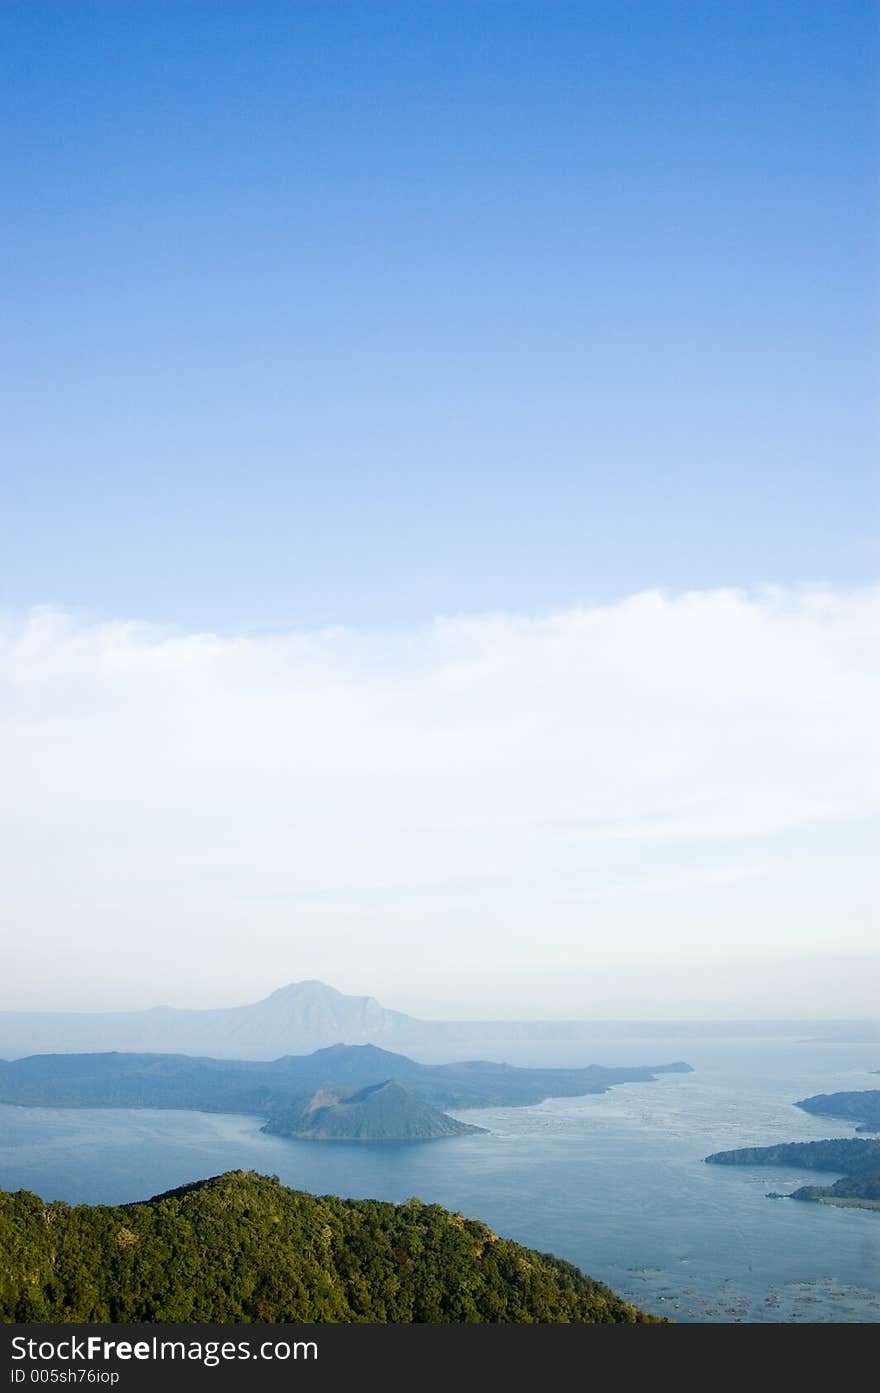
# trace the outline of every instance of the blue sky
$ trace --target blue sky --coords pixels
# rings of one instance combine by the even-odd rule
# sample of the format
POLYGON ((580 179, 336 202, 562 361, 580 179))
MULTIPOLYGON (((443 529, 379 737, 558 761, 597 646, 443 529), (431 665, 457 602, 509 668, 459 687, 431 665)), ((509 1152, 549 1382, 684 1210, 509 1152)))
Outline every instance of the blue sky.
POLYGON ((0 0, 0 121, 3 131, 0 386, 0 929, 11 930, 0 1007, 206 1005, 256 999, 286 981, 316 977, 409 1011, 476 1016, 834 1016, 875 1014, 880 992, 876 890, 880 612, 876 557, 878 7, 794 0, 489 3, 5 3, 0 0))
POLYGON ((45 602, 89 613, 228 630, 335 623, 397 627, 445 614, 611 600, 644 588, 859 581, 875 575, 877 523, 870 388, 877 365, 876 6, 859 2, 582 4, 38 3, 1 4, 4 165, 0 604, 15 609, 45 602))

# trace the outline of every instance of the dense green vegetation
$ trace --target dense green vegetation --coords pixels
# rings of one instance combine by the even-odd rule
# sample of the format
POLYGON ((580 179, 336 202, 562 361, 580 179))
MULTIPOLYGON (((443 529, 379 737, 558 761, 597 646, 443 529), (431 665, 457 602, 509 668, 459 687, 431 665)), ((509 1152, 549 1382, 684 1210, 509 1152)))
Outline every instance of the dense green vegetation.
POLYGON ((844 1176, 831 1186, 804 1186, 793 1192, 791 1198, 868 1208, 880 1208, 880 1168, 872 1172, 844 1176))
POLYGON ((234 1171, 136 1204, 118 1207, 47 1204, 29 1192, 0 1193, 0 1317, 3 1321, 336 1322, 641 1322, 654 1320, 569 1264, 498 1237, 482 1223, 413 1199, 401 1204, 313 1196, 285 1188, 274 1178, 234 1171))
POLYGON ((294 1106, 286 1112, 275 1116, 266 1124, 265 1131, 307 1140, 362 1141, 388 1141, 401 1142, 433 1140, 454 1135, 479 1132, 485 1130, 456 1120, 430 1105, 414 1097, 400 1085, 386 1080, 347 1095, 324 1091, 316 1093, 305 1108, 294 1106))
POLYGON ((880 1206, 880 1141, 865 1140, 858 1138, 841 1138, 801 1143, 790 1143, 754 1148, 743 1148, 715 1153, 705 1158, 707 1163, 723 1165, 764 1166, 781 1165, 820 1171, 842 1171, 843 1177, 831 1186, 804 1186, 792 1192, 790 1198, 875 1208, 880 1206))
POLYGON ((880 1090, 862 1090, 816 1095, 799 1101, 796 1106, 814 1115, 844 1118, 858 1124, 856 1130, 860 1132, 880 1132, 880 1090))
POLYGON ((323 1090, 352 1092, 391 1080, 403 1086, 412 1098, 440 1109, 530 1104, 551 1096, 571 1096, 602 1092, 616 1083, 651 1080, 657 1072, 690 1071, 687 1064, 637 1068, 530 1069, 483 1061, 428 1066, 373 1046, 337 1045, 306 1056, 286 1056, 271 1062, 223 1060, 185 1056, 119 1053, 33 1056, 0 1064, 0 1103, 54 1107, 148 1107, 248 1113, 270 1119, 271 1130, 290 1133, 290 1118, 303 1113, 316 1093, 323 1090))

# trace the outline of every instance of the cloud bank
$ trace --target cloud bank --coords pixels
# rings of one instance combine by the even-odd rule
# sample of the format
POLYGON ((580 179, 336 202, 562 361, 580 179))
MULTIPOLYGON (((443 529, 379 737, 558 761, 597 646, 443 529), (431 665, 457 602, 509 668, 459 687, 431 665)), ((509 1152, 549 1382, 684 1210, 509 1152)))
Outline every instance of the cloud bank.
POLYGON ((716 978, 733 962, 821 962, 824 955, 850 955, 862 965, 821 1014, 859 1013, 877 936, 870 903, 872 824, 880 797, 877 763, 880 591, 815 589, 638 594, 617 603, 532 616, 503 614, 444 619, 403 634, 331 629, 255 636, 178 633, 139 624, 94 622, 46 608, 0 621, 0 724, 3 914, 16 958, 6 1005, 206 1004, 247 997, 295 977, 322 976, 347 990, 382 992, 404 1006, 438 995, 471 1014, 525 1013, 537 990, 544 995, 527 1014, 638 1014, 651 1005, 651 981, 666 983, 654 1014, 705 1014, 700 1005, 747 1014, 747 972, 730 1003, 716 978))

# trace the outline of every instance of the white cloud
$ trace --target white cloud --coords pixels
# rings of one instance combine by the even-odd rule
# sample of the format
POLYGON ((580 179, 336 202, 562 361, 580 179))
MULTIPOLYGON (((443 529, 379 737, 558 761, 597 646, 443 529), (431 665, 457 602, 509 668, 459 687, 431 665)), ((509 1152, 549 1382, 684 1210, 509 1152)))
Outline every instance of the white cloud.
POLYGON ((826 942, 864 951, 872 930, 863 906, 867 861, 848 829, 876 813, 880 790, 876 764, 880 614, 877 589, 642 593, 617 603, 531 617, 496 615, 440 620, 407 634, 328 630, 254 637, 186 634, 42 611, 0 622, 1 868, 22 988, 34 1000, 44 958, 74 937, 64 971, 82 976, 115 943, 124 962, 139 961, 139 991, 158 999, 162 958, 174 950, 183 977, 177 999, 194 1000, 185 983, 199 970, 214 1000, 223 982, 270 986, 295 976, 324 975, 349 989, 378 990, 389 958, 411 955, 411 984, 454 959, 473 972, 536 940, 583 962, 619 934, 621 959, 662 937, 670 952, 692 952, 700 923, 763 948, 826 942))

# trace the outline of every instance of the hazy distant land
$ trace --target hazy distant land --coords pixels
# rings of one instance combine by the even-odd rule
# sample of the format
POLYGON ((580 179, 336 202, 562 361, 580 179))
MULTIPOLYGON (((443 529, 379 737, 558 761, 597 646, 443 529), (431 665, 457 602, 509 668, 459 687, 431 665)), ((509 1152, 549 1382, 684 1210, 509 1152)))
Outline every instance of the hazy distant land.
POLYGON ((839 1022, 823 1024, 822 1032, 812 1037, 808 1043, 861 1044, 880 1043, 880 1022, 869 1020, 865 1021, 839 1022))
MULTIPOLYGON (((805 1038, 817 1034, 818 1021, 601 1021, 579 1020, 475 1021, 424 1020, 382 1007, 373 997, 346 995, 318 981, 303 981, 280 988, 262 1001, 245 1006, 192 1010, 163 1006, 133 1012, 34 1012, 0 1011, 0 1058, 18 1058, 38 1054, 120 1051, 209 1056, 218 1059, 249 1059, 269 1061, 287 1054, 302 1054, 339 1043, 372 1044, 436 1061, 473 1057, 474 1051, 500 1053, 515 1045, 521 1058, 530 1045, 550 1041, 587 1046, 595 1039, 631 1038, 638 1035, 700 1039, 709 1036, 749 1037, 764 1033, 805 1038)), ((880 1039, 878 1022, 828 1022, 820 1023, 826 1039, 851 1039, 855 1035, 880 1039)))

